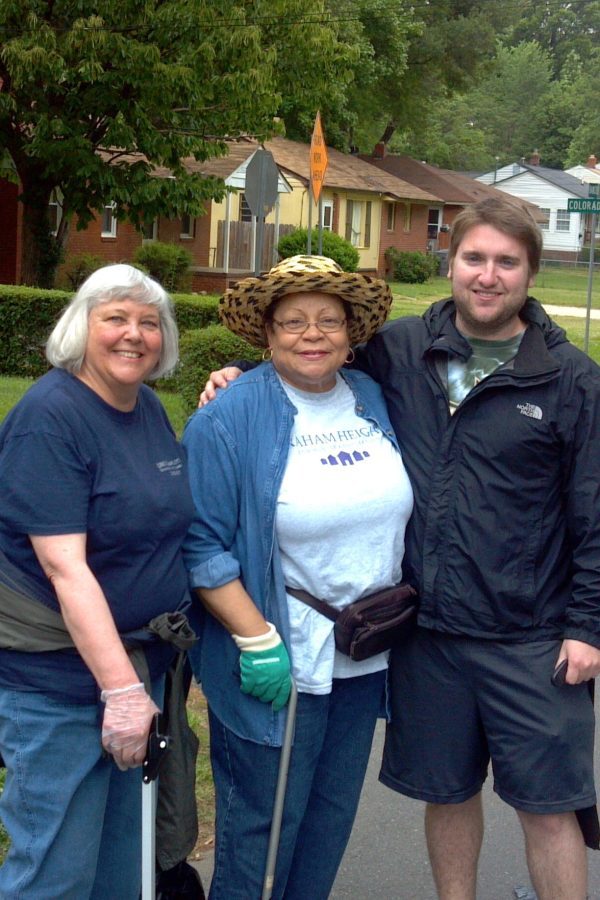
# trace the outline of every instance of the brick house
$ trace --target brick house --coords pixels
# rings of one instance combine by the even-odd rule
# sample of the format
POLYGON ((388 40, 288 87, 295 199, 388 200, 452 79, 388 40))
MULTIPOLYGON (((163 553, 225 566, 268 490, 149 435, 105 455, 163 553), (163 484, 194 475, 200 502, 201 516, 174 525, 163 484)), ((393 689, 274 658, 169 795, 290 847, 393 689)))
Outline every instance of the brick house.
MULTIPOLYGON (((401 179, 413 186, 429 193, 433 197, 426 211, 427 221, 427 237, 425 246, 417 248, 430 251, 447 250, 449 245, 449 234, 451 226, 458 213, 464 208, 489 196, 500 196, 499 191, 487 184, 480 183, 467 175, 421 162, 404 155, 387 154, 385 145, 378 143, 370 155, 361 154, 361 159, 368 162, 379 170, 401 179)), ((523 202, 539 218, 535 205, 515 199, 515 202, 523 202)))
MULTIPOLYGON (((108 203, 85 230, 78 231, 73 220, 67 237, 66 258, 82 252, 93 253, 108 262, 128 261, 143 241, 158 240, 185 246, 192 255, 192 289, 197 290, 220 291, 253 270, 253 249, 256 238, 256 222, 245 201, 244 192, 246 167, 260 145, 251 138, 228 142, 228 155, 205 161, 186 160, 189 170, 221 178, 230 190, 223 201, 206 203, 203 217, 176 219, 159 218, 141 232, 127 222, 118 221, 112 204, 108 203)), ((389 172, 379 169, 355 155, 350 155, 328 148, 328 167, 325 175, 320 212, 323 227, 348 238, 359 251, 359 270, 384 275, 386 270, 385 251, 390 245, 400 249, 426 250, 430 209, 442 203, 436 195, 389 172)), ((309 197, 309 145, 278 137, 262 145, 272 154, 279 171, 278 198, 274 208, 266 217, 262 269, 267 269, 277 260, 276 248, 279 235, 294 228, 318 225, 319 209, 309 197)), ((7 283, 18 282, 20 275, 20 229, 21 213, 16 186, 0 179, 0 220, 5 238, 0 256, 0 281, 7 283)), ((54 196, 51 202, 51 215, 57 223, 60 215, 60 197, 54 196)), ((155 177, 171 177, 169 170, 157 168, 155 177)))

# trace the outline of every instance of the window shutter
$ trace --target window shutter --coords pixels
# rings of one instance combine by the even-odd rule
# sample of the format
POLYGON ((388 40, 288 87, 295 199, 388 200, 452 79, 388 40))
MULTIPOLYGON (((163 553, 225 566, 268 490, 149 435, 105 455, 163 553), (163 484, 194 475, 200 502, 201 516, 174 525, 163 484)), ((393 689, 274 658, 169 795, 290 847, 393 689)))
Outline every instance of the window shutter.
POLYGON ((352 237, 352 229, 353 207, 353 201, 347 199, 346 204, 346 211, 345 234, 345 239, 350 242, 352 237))
POLYGON ((365 205, 365 218, 364 241, 364 247, 366 248, 370 247, 371 216, 372 201, 367 201, 365 205))

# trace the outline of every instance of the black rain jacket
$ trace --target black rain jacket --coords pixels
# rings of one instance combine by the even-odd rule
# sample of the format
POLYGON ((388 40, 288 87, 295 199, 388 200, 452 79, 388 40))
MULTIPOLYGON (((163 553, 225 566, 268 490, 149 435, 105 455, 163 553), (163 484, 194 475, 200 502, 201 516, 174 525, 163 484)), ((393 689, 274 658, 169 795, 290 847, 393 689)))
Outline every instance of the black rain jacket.
POLYGON ((453 300, 435 302, 422 317, 406 317, 390 323, 357 352, 357 365, 381 383, 415 494, 414 513, 408 528, 405 574, 420 589, 420 625, 447 633, 516 641, 573 638, 600 648, 600 368, 570 343, 537 301, 529 297, 520 315, 528 325, 516 357, 480 382, 450 416, 447 389, 447 364, 449 357, 469 358, 471 347, 455 328, 453 300))

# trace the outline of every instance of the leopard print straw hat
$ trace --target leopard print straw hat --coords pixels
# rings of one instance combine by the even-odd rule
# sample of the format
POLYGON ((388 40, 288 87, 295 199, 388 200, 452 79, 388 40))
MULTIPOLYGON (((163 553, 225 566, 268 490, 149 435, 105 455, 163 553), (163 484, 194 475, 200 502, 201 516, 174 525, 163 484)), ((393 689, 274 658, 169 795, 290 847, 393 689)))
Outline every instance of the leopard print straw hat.
POLYGON ((348 323, 349 343, 353 345, 368 340, 385 321, 390 309, 392 298, 390 287, 384 280, 357 273, 345 273, 333 259, 321 256, 296 255, 281 261, 266 274, 241 280, 235 287, 228 289, 220 300, 219 315, 222 322, 228 329, 247 340, 255 347, 264 348, 267 342, 263 321, 264 313, 271 304, 287 295, 300 292, 315 291, 334 295, 351 305, 353 317, 348 323))

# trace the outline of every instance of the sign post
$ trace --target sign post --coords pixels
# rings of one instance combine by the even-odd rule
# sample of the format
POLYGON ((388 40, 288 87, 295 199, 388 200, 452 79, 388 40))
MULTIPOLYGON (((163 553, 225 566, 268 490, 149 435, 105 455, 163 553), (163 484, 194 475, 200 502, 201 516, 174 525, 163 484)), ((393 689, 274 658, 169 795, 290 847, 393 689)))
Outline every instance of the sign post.
MULTIPOLYGON (((318 203, 319 220, 318 225, 318 254, 322 256, 322 219, 322 197, 321 193, 328 162, 328 156, 322 128, 320 112, 317 111, 311 142, 310 155, 310 188, 314 201, 318 203)), ((312 225, 312 204, 309 196, 309 221, 307 247, 307 253, 311 256, 312 248, 312 237, 311 233, 312 225)))
POLYGON ((256 242, 254 266, 254 274, 259 276, 262 266, 262 257, 265 217, 272 208, 277 198, 279 172, 271 153, 263 149, 258 149, 253 156, 248 165, 246 170, 244 194, 249 207, 252 213, 256 218, 256 242))
POLYGON ((568 199, 567 212, 577 212, 585 214, 591 214, 591 227, 587 292, 586 315, 583 350, 588 355, 589 349, 590 326, 592 303, 592 291, 594 264, 595 242, 597 215, 600 211, 600 198, 598 194, 598 185, 589 184, 589 198, 574 198, 568 199))

